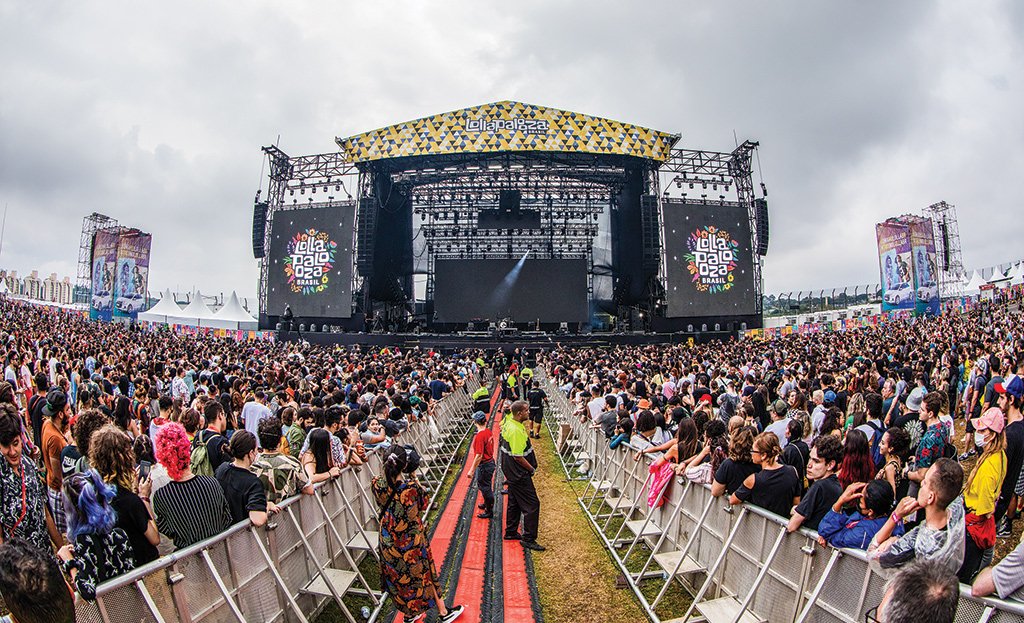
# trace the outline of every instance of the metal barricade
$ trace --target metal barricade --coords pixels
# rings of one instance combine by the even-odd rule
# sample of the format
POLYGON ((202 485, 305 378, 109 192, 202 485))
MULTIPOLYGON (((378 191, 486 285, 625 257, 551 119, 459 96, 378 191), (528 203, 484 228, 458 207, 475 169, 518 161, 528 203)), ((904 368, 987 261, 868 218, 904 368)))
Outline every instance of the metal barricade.
MULTIPOLYGON (((346 467, 338 478, 315 484, 313 495, 296 495, 280 503, 281 513, 271 516, 266 527, 254 528, 247 520, 234 525, 218 536, 177 551, 98 586, 96 601, 76 600, 77 621, 102 623, 139 622, 153 623, 226 622, 307 622, 330 601, 335 601, 351 623, 357 621, 341 601, 345 595, 359 595, 374 604, 370 621, 377 619, 385 600, 379 589, 369 585, 357 566, 368 555, 376 556, 376 506, 369 493, 369 483, 380 467, 379 455, 370 452, 368 463, 358 467, 346 467)), ((468 430, 469 394, 480 385, 474 379, 434 405, 436 431, 432 432, 427 418, 413 423, 399 437, 399 442, 412 444, 423 454, 431 443, 440 443, 435 452, 443 466, 440 479, 451 467, 456 449, 468 430)))
MULTIPOLYGON (((786 534, 787 520, 748 503, 731 508, 725 498, 714 499, 709 487, 674 478, 664 493, 661 507, 649 509, 647 496, 648 456, 639 469, 632 469, 632 448, 610 451, 602 434, 572 416, 572 406, 565 396, 549 379, 545 388, 550 397, 549 429, 565 423, 582 446, 592 450, 594 479, 579 496, 580 505, 652 621, 662 623, 655 610, 671 582, 677 582, 694 598, 691 607, 679 620, 707 621, 711 623, 860 623, 867 610, 878 605, 884 593, 885 579, 869 565, 864 551, 818 546, 816 533, 803 529, 786 534), (613 512, 615 500, 635 500, 639 503, 625 509, 622 526, 610 535, 607 513, 613 512), (658 578, 665 582, 652 600, 641 589, 644 583, 658 578), (646 549, 646 563, 641 567, 627 565, 633 550, 646 549)), ((970 586, 961 585, 961 597, 956 616, 956 623, 988 623, 1024 620, 1024 603, 970 596, 970 586)))

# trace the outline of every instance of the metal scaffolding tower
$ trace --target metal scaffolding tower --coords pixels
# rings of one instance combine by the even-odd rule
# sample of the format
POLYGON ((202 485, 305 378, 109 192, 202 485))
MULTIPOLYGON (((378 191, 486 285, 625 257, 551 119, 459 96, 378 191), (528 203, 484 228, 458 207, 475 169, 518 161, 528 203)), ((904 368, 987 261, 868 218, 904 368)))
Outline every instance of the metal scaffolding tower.
POLYGON ((964 293, 964 283, 965 279, 956 209, 955 206, 944 201, 941 201, 924 208, 924 216, 931 218, 936 248, 936 256, 939 267, 938 273, 939 277, 938 284, 941 299, 961 297, 964 293))

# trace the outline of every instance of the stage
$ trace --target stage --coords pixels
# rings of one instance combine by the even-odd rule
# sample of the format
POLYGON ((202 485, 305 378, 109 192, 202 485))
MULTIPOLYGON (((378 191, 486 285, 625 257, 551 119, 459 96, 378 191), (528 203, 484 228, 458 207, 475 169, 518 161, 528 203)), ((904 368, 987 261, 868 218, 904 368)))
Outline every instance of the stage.
POLYGON ((495 350, 500 348, 509 354, 516 349, 538 350, 565 347, 579 348, 583 347, 604 348, 619 346, 634 346, 660 344, 704 343, 715 340, 729 340, 735 336, 727 332, 683 333, 603 333, 562 335, 552 334, 523 334, 496 337, 488 336, 450 334, 344 333, 334 333, 286 332, 282 331, 277 334, 279 340, 286 342, 305 340, 312 344, 328 347, 337 345, 347 347, 358 346, 379 348, 390 347, 431 349, 447 353, 469 349, 495 350))

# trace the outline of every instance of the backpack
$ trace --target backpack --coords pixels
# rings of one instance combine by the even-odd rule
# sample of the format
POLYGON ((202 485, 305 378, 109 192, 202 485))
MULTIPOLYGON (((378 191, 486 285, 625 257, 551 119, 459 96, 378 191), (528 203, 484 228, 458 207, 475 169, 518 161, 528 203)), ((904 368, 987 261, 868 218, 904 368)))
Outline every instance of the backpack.
POLYGON ((214 474, 209 454, 209 449, 208 447, 210 439, 201 442, 198 433, 193 443, 193 447, 191 451, 191 469, 194 475, 198 475, 213 476, 214 474))
POLYGON ((875 466, 875 470, 880 469, 884 462, 884 458, 881 454, 880 449, 880 442, 884 434, 885 430, 877 421, 869 421, 868 424, 875 432, 875 433, 871 442, 871 456, 875 466))

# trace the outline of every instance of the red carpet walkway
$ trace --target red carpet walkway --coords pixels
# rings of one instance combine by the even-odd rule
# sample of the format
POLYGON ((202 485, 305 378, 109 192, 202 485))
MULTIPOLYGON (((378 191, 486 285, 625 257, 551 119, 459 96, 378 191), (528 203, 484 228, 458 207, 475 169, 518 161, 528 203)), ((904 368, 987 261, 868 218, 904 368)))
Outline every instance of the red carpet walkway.
MULTIPOLYGON (((478 518, 478 501, 482 501, 475 482, 466 476, 475 456, 470 448, 463 468, 437 523, 431 542, 431 548, 445 587, 446 603, 466 606, 459 623, 540 623, 533 597, 535 590, 532 578, 528 576, 525 551, 518 541, 502 541, 504 496, 496 495, 495 517, 490 520, 478 518)), ((492 430, 497 448, 502 414, 496 411, 500 393, 496 390, 491 399, 492 430)), ((500 491, 502 477, 499 469, 496 473, 495 492, 500 491)), ((405 621, 400 612, 393 621, 405 621)), ((429 620, 437 620, 432 614, 429 620)))

